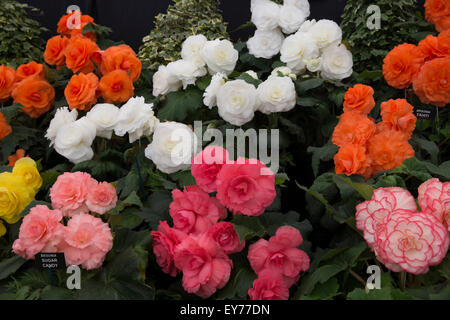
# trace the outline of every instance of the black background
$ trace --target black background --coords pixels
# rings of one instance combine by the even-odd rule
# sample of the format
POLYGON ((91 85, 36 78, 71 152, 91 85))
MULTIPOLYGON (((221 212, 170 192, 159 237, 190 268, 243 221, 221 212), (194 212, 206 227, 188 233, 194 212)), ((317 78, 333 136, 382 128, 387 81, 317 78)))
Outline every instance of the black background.
MULTIPOLYGON (((121 40, 138 50, 144 36, 148 35, 153 26, 154 18, 158 13, 165 13, 168 6, 171 0, 116 0, 20 0, 20 2, 27 3, 39 8, 44 12, 44 15, 36 18, 44 26, 50 30, 50 32, 42 36, 46 39, 56 34, 56 25, 61 16, 65 14, 69 5, 78 5, 84 14, 88 14, 92 16, 98 24, 107 26, 113 29, 113 34, 109 36, 112 40, 119 41, 121 40)), ((221 0, 221 7, 224 20, 229 23, 228 30, 235 41, 239 38, 246 40, 252 30, 245 30, 237 32, 231 32, 239 26, 250 20, 250 0, 221 0)), ((340 19, 346 0, 310 0, 311 10, 310 19, 321 19, 325 18, 333 20, 339 23, 340 19)))
MULTIPOLYGON (((65 14, 69 5, 78 5, 84 14, 90 14, 98 24, 113 28, 113 33, 109 36, 112 40, 124 42, 138 50, 144 36, 148 35, 154 24, 154 18, 157 14, 166 12, 168 5, 173 1, 169 0, 55 0, 20 0, 20 2, 27 3, 39 8, 45 13, 35 18, 50 31, 42 36, 46 40, 56 34, 56 25, 61 16, 65 14)), ((250 20, 250 0, 221 0, 221 9, 225 21, 229 23, 228 30, 233 40, 247 40, 253 30, 249 29, 233 32, 236 28, 250 20)), ((342 13, 345 6, 346 0, 309 0, 311 8, 311 14, 309 19, 330 19, 340 23, 342 13)), ((424 0, 418 0, 418 7, 423 10, 424 0)))

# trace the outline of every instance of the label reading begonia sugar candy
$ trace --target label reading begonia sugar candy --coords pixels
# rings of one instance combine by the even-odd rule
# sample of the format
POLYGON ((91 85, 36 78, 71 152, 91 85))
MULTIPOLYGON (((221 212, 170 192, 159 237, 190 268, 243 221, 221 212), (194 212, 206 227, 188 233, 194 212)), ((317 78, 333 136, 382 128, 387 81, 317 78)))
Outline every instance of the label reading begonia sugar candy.
POLYGON ((66 265, 64 253, 60 252, 62 253, 39 253, 35 255, 35 261, 38 268, 46 270, 61 269, 67 268, 66 267, 66 265))
POLYGON ((427 120, 434 120, 436 117, 436 109, 432 108, 429 108, 421 106, 419 107, 414 107, 414 113, 418 119, 427 120))

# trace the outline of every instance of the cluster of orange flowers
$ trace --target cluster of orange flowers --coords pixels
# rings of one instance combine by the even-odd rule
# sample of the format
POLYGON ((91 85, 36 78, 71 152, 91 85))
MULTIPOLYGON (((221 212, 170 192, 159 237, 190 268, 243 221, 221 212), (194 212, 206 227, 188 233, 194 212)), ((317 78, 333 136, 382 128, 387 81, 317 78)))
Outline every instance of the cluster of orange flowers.
POLYGON ((426 0, 425 5, 425 16, 427 20, 431 23, 435 25, 437 31, 439 32, 444 31, 450 29, 450 1, 446 0, 426 0))
POLYGON ((14 102, 23 105, 22 111, 26 113, 31 117, 36 118, 49 110, 54 102, 55 95, 55 91, 51 84, 45 80, 45 74, 44 65, 32 61, 30 63, 21 65, 15 70, 10 67, 2 65, 0 67, 0 102, 6 101, 11 97, 13 98, 14 102))
MULTIPOLYGON (((398 89, 404 89, 408 88, 412 85, 416 94, 423 103, 430 104, 442 107, 450 103, 450 29, 440 33, 437 37, 429 35, 417 45, 404 43, 396 47, 388 53, 384 60, 383 71, 384 77, 389 85, 398 89)), ((450 9, 450 1, 448 1, 448 6, 450 9)))
MULTIPOLYGON (((58 35, 48 40, 44 54, 44 59, 47 64, 54 65, 59 69, 65 66, 74 73, 66 87, 64 93, 70 109, 89 110, 101 95, 105 102, 115 104, 125 102, 134 95, 134 82, 140 77, 142 65, 133 49, 126 45, 113 46, 103 51, 98 47, 94 33, 83 34, 82 29, 89 23, 94 23, 94 19, 87 15, 83 15, 77 10, 62 17, 58 23, 58 35), (80 24, 72 28, 71 18, 75 14, 79 15, 80 24), (101 76, 100 81, 97 74, 101 76)), ((21 110, 33 118, 37 118, 49 111, 55 100, 55 91, 51 84, 45 79, 46 75, 44 65, 33 61, 20 66, 15 70, 9 66, 0 65, 0 102, 5 102, 12 96, 14 103, 19 103, 23 106, 21 110)), ((0 112, 0 139, 10 134, 12 130, 4 116, 0 112)))
POLYGON ((99 96, 103 98, 105 102, 114 104, 125 102, 134 95, 134 87, 133 82, 139 78, 142 66, 133 49, 126 45, 113 46, 103 51, 96 44, 95 33, 82 34, 82 29, 89 23, 94 23, 93 18, 87 15, 83 15, 77 10, 62 17, 58 23, 58 30, 59 36, 55 36, 48 40, 44 54, 45 62, 58 68, 65 66, 75 73, 70 80, 64 92, 70 109, 88 110, 96 103, 99 96), (80 27, 69 29, 71 17, 75 14, 80 15, 80 27), (100 80, 95 71, 102 76, 100 80))
POLYGON ((414 151, 408 142, 415 128, 417 119, 413 113, 413 107, 404 99, 390 100, 381 104, 381 111, 382 121, 378 123, 367 115, 375 105, 374 90, 369 86, 358 84, 346 92, 344 103, 344 113, 341 118, 333 133, 332 142, 340 148, 334 158, 336 174, 355 175, 360 175, 368 179, 378 172, 394 169, 402 164, 404 160, 414 156, 414 151))

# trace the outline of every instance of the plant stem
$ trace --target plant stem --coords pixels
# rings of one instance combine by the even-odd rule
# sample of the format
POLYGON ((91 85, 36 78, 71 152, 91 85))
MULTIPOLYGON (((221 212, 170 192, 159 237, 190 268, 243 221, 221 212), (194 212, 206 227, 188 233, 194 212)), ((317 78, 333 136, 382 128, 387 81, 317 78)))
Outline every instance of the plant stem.
POLYGON ((351 269, 349 269, 349 273, 356 279, 365 287, 366 287, 366 281, 363 280, 365 279, 363 279, 356 273, 351 269))
POLYGON ((401 291, 404 291, 406 287, 406 271, 405 273, 404 271, 400 273, 400 287, 401 291))

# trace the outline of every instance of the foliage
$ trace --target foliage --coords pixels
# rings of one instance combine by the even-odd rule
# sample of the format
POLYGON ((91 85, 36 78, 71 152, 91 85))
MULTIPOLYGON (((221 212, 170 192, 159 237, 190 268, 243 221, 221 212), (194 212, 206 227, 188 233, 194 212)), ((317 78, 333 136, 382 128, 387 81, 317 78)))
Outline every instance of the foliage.
POLYGON ((42 14, 38 9, 26 4, 22 4, 15 0, 1 0, 0 5, 0 64, 7 64, 14 67, 32 60, 39 61, 43 61, 43 50, 45 42, 40 37, 41 34, 48 30, 40 26, 39 22, 30 17, 42 14))
POLYGON ((140 49, 139 56, 145 67, 146 66, 151 70, 157 69, 158 65, 164 65, 180 58, 181 44, 188 36, 198 34, 203 34, 210 40, 218 38, 229 38, 226 29, 226 23, 223 21, 218 8, 219 4, 217 0, 175 0, 169 7, 166 14, 159 14, 155 19, 155 25, 149 35, 143 38, 143 44, 140 49))
POLYGON ((343 38, 348 41, 351 48, 355 65, 355 70, 359 72, 366 70, 374 71, 381 69, 382 61, 386 55, 394 46, 407 42, 416 42, 422 39, 433 31, 432 25, 425 21, 421 14, 417 9, 417 1, 413 0, 400 0, 396 1, 384 0, 348 0, 342 16, 342 21, 341 25, 343 32, 343 38), (371 5, 378 5, 381 11, 381 30, 370 30, 367 26, 367 22, 370 16, 367 12, 367 8, 371 5))

